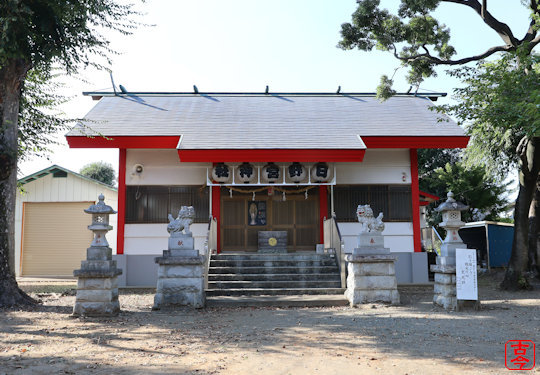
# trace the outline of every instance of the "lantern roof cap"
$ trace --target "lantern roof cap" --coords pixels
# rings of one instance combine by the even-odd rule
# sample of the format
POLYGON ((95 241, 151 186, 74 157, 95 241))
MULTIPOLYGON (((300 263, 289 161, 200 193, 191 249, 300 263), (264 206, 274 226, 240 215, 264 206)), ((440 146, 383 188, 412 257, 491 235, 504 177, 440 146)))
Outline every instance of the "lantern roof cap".
POLYGON ((100 194, 98 198, 98 203, 94 205, 92 205, 87 209, 83 211, 90 214, 115 214, 117 213, 112 207, 105 204, 104 201, 104 195, 100 194))
POLYGON ((466 210, 470 207, 468 206, 455 200, 453 192, 449 191, 447 195, 447 200, 440 205, 436 208, 435 207, 435 211, 439 212, 452 211, 462 211, 466 210))

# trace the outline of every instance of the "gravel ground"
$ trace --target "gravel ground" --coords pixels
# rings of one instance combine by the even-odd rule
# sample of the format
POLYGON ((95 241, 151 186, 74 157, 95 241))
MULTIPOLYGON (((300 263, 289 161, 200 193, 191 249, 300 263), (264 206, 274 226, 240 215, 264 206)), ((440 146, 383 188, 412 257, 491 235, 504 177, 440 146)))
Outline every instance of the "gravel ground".
MULTIPOLYGON (((31 309, 0 311, 0 374, 270 374, 407 374, 512 374, 504 367, 504 346, 508 339, 529 339, 540 345, 540 284, 535 285, 535 290, 511 293, 499 291, 496 286, 501 277, 500 273, 479 277, 481 311, 447 312, 432 305, 432 287, 400 288, 402 304, 398 306, 371 304, 356 308, 343 307, 325 308, 218 308, 195 310, 186 309, 151 311, 153 291, 122 290, 120 297, 122 312, 118 317, 104 319, 71 317, 74 284, 57 282, 42 283, 22 282, 20 286, 44 303, 31 309)), ((540 373, 538 348, 535 369, 526 373, 540 373)))

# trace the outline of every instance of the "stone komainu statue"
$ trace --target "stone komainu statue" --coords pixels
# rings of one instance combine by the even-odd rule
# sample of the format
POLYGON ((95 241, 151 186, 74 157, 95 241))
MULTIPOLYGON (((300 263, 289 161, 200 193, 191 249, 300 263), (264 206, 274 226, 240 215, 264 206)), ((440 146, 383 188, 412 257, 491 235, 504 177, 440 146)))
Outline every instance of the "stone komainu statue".
POLYGON ((185 234, 191 234, 190 227, 195 217, 195 212, 193 206, 182 206, 178 214, 178 216, 175 220, 171 214, 167 215, 170 222, 167 227, 167 231, 171 234, 176 233, 182 233, 183 230, 185 234))
POLYGON ((375 218, 373 214, 373 210, 371 209, 370 205, 358 205, 356 212, 359 223, 362 224, 361 232, 382 232, 385 226, 382 220, 383 216, 382 212, 375 218))

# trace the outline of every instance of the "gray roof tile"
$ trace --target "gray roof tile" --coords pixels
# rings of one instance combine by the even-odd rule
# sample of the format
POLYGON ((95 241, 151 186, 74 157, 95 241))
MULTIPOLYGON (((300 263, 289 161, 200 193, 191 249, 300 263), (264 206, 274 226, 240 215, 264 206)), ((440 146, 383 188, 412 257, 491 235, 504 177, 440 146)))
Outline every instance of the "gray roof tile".
POLYGON ((69 132, 67 136, 77 136, 83 134, 113 136, 183 136, 180 149, 256 149, 275 148, 328 149, 332 148, 353 149, 366 148, 357 136, 465 136, 463 131, 453 120, 437 121, 442 116, 428 109, 432 104, 428 99, 417 97, 394 97, 382 103, 373 97, 339 95, 333 96, 277 96, 272 94, 249 96, 232 95, 152 96, 131 96, 103 97, 86 116, 87 121, 78 125, 69 132))

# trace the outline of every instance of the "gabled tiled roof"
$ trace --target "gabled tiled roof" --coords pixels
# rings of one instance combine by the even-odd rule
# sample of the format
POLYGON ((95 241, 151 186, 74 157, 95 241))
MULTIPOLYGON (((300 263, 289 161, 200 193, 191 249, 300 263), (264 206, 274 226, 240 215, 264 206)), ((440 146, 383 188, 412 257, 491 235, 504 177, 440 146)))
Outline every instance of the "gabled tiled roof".
POLYGON ((432 101, 423 97, 394 97, 384 102, 370 96, 336 95, 282 95, 193 95, 135 96, 137 95, 104 96, 86 116, 89 121, 79 125, 69 132, 68 137, 86 134, 112 136, 182 136, 180 149, 263 149, 270 148, 293 149, 364 149, 365 146, 359 137, 372 136, 465 136, 463 131, 453 120, 439 121, 442 116, 429 109, 432 101))

